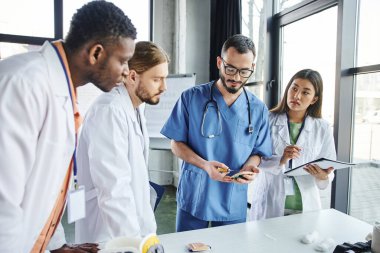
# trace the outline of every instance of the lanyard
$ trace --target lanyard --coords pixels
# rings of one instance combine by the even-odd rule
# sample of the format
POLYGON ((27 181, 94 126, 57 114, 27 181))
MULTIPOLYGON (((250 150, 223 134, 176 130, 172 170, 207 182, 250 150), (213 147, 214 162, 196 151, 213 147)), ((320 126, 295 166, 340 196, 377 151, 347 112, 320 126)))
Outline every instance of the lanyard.
MULTIPOLYGON (((74 115, 74 121, 76 116, 75 114, 76 110, 73 92, 76 92, 72 89, 74 89, 71 79, 69 76, 68 71, 68 67, 65 63, 63 57, 65 56, 63 56, 55 43, 51 43, 57 54, 64 71, 65 76, 70 96, 70 101, 71 99, 74 115)), ((76 155, 77 139, 78 139, 76 126, 76 122, 74 122, 75 128, 75 145, 72 160, 73 164, 74 184, 74 188, 76 189, 78 188, 77 175, 77 168, 76 155)))
MULTIPOLYGON (((301 133, 303 129, 305 124, 306 118, 307 115, 306 114, 304 118, 300 129, 295 140, 294 144, 296 144, 301 133)), ((290 134, 291 132, 289 118, 288 114, 286 113, 287 118, 287 122, 289 137, 289 142, 291 145, 291 138, 290 134)), ((290 159, 289 162, 289 169, 292 169, 292 159, 290 159)))

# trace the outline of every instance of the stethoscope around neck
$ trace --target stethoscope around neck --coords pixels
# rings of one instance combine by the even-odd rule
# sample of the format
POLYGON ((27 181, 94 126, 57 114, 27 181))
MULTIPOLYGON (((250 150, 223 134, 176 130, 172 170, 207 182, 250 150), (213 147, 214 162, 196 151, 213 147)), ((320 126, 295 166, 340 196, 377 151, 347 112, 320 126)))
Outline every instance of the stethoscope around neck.
MULTIPOLYGON (((222 132, 222 127, 221 114, 217 102, 213 97, 213 89, 215 85, 215 81, 214 81, 211 86, 210 91, 210 97, 208 101, 206 103, 203 112, 201 127, 201 135, 204 137, 209 138, 213 138, 220 135, 222 132), (204 126, 206 115, 210 105, 214 105, 216 109, 218 125, 218 130, 214 134, 210 134, 206 135, 204 132, 204 126)), ((250 103, 246 89, 243 86, 243 91, 245 95, 247 103, 248 119, 248 123, 247 132, 250 134, 254 133, 253 132, 253 128, 251 122, 250 103)))

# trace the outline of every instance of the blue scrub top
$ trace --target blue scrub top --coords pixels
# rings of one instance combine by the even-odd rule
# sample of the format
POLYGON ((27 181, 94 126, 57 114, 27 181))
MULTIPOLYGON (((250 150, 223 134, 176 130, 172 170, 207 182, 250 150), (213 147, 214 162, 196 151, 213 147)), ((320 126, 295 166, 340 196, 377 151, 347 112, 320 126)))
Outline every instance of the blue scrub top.
MULTIPOLYGON (((214 84, 213 91, 213 97, 217 103, 220 111, 222 130, 220 135, 213 138, 207 138, 201 135, 201 127, 205 105, 210 99, 210 92, 213 82, 196 86, 184 91, 174 107, 170 116, 161 131, 163 135, 173 140, 186 143, 193 151, 204 159, 209 161, 214 160, 224 163, 235 173, 239 171, 250 156, 255 155, 270 157, 272 151, 267 107, 249 91, 247 91, 251 109, 251 122, 254 130, 252 134, 248 134, 248 107, 246 98, 243 92, 230 107, 226 104, 218 88, 214 84)), ((226 183, 212 180, 205 171, 189 163, 183 162, 177 194, 177 203, 181 209, 191 214, 199 219, 211 221, 231 221, 245 218, 247 205, 247 184, 226 183)), ((203 129, 206 137, 208 133, 217 133, 220 128, 215 105, 209 103, 203 129)))

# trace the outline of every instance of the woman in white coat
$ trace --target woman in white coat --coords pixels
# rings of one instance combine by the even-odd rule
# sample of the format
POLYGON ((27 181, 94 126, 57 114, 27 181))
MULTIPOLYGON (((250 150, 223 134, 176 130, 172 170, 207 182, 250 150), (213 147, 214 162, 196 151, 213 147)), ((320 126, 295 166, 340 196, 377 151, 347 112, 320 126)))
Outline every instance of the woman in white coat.
POLYGON ((148 161, 149 139, 144 116, 141 110, 141 105, 145 102, 151 104, 158 104, 161 93, 166 90, 166 77, 168 73, 168 56, 163 50, 151 42, 137 42, 133 57, 129 62, 130 71, 123 85, 114 88, 111 92, 102 94, 95 102, 87 112, 80 137, 77 156, 78 162, 78 183, 85 186, 86 192, 86 217, 76 222, 76 242, 104 242, 118 236, 137 237, 143 237, 156 231, 156 224, 153 210, 150 204, 150 190, 148 172, 148 161))
POLYGON ((282 100, 270 113, 271 134, 273 147, 273 157, 263 160, 260 166, 261 170, 253 184, 251 190, 253 196, 248 217, 249 220, 256 220, 281 216, 294 213, 303 212, 321 209, 321 203, 319 191, 327 188, 334 177, 333 168, 322 168, 311 163, 304 168, 309 174, 304 176, 288 177, 282 173, 287 170, 320 158, 336 159, 336 154, 333 136, 329 123, 321 118, 321 114, 323 87, 323 80, 317 71, 305 69, 298 72, 292 77, 287 86, 282 100))

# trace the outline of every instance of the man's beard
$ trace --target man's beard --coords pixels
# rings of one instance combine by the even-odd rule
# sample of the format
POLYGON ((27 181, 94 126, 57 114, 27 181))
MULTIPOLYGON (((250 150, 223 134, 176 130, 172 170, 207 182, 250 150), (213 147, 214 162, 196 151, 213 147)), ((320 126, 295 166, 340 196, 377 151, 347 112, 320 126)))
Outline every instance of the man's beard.
POLYGON ((224 88, 226 89, 226 91, 232 94, 235 94, 244 86, 245 82, 239 82, 242 84, 238 87, 228 87, 227 85, 227 81, 235 81, 230 79, 229 79, 226 81, 224 76, 220 73, 220 78, 224 88))
POLYGON ((156 94, 153 96, 149 96, 149 92, 144 88, 139 88, 136 92, 137 98, 138 96, 141 101, 150 105, 155 105, 159 103, 159 96, 155 101, 154 97, 157 95, 161 94, 162 93, 156 94))

